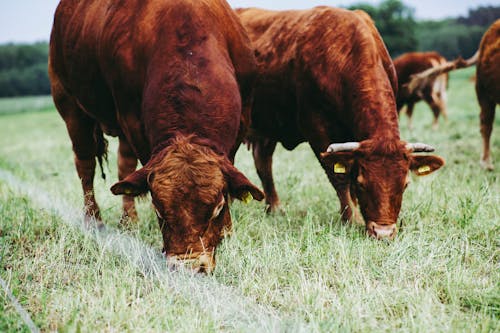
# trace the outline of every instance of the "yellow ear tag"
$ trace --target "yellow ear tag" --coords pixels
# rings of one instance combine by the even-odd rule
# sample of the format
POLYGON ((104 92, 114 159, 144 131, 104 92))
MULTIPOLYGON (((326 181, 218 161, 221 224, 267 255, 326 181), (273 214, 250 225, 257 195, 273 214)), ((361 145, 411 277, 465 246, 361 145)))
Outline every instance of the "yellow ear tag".
POLYGON ((127 196, 128 195, 132 194, 132 190, 127 188, 127 189, 124 190, 124 192, 127 196))
POLYGON ((430 166, 426 165, 422 165, 424 166, 420 166, 417 171, 419 175, 420 174, 423 174, 428 172, 432 170, 431 169, 430 166))
POLYGON ((253 197, 251 193, 249 192, 245 192, 242 197, 242 202, 246 204, 250 203, 253 199, 253 197))
POLYGON ((342 164, 338 162, 334 164, 334 173, 343 174, 347 173, 346 172, 346 167, 342 164))

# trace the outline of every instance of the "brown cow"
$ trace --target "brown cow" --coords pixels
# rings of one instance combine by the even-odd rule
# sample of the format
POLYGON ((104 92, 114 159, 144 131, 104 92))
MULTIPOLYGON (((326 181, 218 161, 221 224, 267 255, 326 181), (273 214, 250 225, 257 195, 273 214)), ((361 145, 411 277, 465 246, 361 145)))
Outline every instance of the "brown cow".
POLYGON ((368 15, 360 11, 351 11, 326 7, 317 7, 311 10, 278 12, 258 9, 239 9, 237 12, 249 34, 257 57, 259 71, 252 113, 252 129, 248 138, 252 145, 256 168, 263 185, 269 210, 274 210, 279 202, 272 178, 272 156, 278 140, 287 149, 292 150, 301 142, 307 141, 313 150, 338 194, 343 220, 351 219, 358 201, 369 234, 377 238, 394 237, 404 189, 409 181, 408 172, 412 170, 419 175, 426 175, 440 168, 445 161, 433 155, 419 156, 411 152, 432 150, 430 146, 409 144, 400 140, 395 98, 397 83, 394 67, 382 40, 368 15))
POLYGON ((493 165, 490 150, 490 141, 495 113, 496 105, 500 103, 500 18, 491 25, 484 35, 481 41, 479 51, 479 57, 476 70, 476 92, 478 101, 481 109, 480 118, 480 127, 483 140, 483 153, 481 159, 481 165, 488 170, 493 170, 493 165))
POLYGON ((103 133, 119 137, 118 165, 120 181, 111 187, 113 194, 124 194, 124 209, 134 215, 133 197, 150 192, 157 214, 167 257, 181 259, 199 259, 199 271, 212 271, 215 265, 214 252, 220 240, 223 228, 232 225, 228 207, 229 196, 240 199, 251 197, 261 200, 264 194, 233 166, 232 161, 249 123, 251 94, 256 65, 247 35, 228 4, 222 0, 126 0, 122 1, 102 0, 62 0, 56 10, 50 45, 49 69, 54 101, 67 127, 73 146, 76 168, 82 183, 87 216, 100 220, 99 208, 94 197, 93 181, 97 157, 101 164, 107 150, 103 133), (144 166, 135 171, 138 158, 144 166))
POLYGON ((438 122, 438 118, 440 114, 446 119, 447 115, 446 110, 446 91, 448 80, 448 74, 444 73, 431 80, 427 81, 425 86, 415 92, 411 92, 405 85, 409 83, 412 75, 422 72, 430 68, 439 66, 447 63, 446 59, 436 52, 412 52, 401 55, 394 60, 394 65, 396 69, 398 80, 397 109, 399 113, 406 104, 406 112, 408 116, 408 128, 412 127, 411 119, 415 103, 423 99, 430 107, 434 115, 433 128, 437 130, 438 122))

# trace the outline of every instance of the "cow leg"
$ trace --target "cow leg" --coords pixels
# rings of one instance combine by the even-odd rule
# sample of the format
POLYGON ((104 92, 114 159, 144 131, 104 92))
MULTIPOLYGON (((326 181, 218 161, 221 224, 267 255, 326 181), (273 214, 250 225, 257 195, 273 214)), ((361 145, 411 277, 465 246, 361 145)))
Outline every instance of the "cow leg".
POLYGON ((313 143, 324 141, 327 142, 334 142, 334 140, 326 139, 326 141, 319 138, 314 138, 309 141, 310 145, 328 177, 330 182, 335 189, 340 202, 340 212, 342 221, 346 222, 349 221, 364 224, 363 219, 357 207, 357 198, 353 195, 351 197, 351 186, 349 178, 341 179, 333 177, 330 171, 333 166, 323 164, 320 155, 322 151, 319 145, 313 143))
POLYGON ((408 129, 412 130, 413 129, 412 120, 412 116, 414 108, 415 103, 413 102, 408 102, 406 111, 408 118, 408 124, 407 122, 408 129))
POLYGON ((436 102, 432 96, 426 96, 428 95, 424 96, 424 99, 431 109, 433 113, 434 117, 433 123, 432 124, 432 128, 433 130, 437 130, 438 128, 438 119, 441 112, 441 108, 440 104, 436 102))
POLYGON ((267 206, 266 211, 269 213, 274 212, 279 205, 279 199, 275 187, 272 172, 272 158, 277 142, 267 139, 259 138, 252 141, 252 148, 255 166, 259 177, 262 183, 266 198, 266 202, 267 206))
MULTIPOLYGON (((84 196, 84 201, 85 223, 89 226, 95 219, 98 227, 102 226, 100 211, 97 203, 95 197, 93 185, 98 149, 102 150, 103 139, 98 141, 95 134, 97 124, 79 108, 74 98, 73 98, 53 88, 54 103, 65 122, 72 143, 74 154, 74 161, 77 172, 80 179, 84 196)), ((102 131, 98 134, 102 136, 102 131)))
POLYGON ((481 108, 480 115, 480 129, 483 141, 483 153, 481 158, 480 163, 482 167, 488 170, 493 170, 494 168, 491 157, 490 152, 490 141, 495 115, 495 110, 496 104, 488 99, 486 98, 480 98, 478 95, 479 103, 481 108))
MULTIPOLYGON (((125 138, 121 137, 119 139, 119 144, 117 161, 118 167, 118 177, 120 181, 122 180, 135 171, 137 166, 137 158, 130 145, 125 138)), ((134 197, 129 195, 122 195, 123 207, 123 211, 121 219, 121 223, 125 223, 129 220, 136 222, 138 218, 137 213, 135 206, 134 197)))

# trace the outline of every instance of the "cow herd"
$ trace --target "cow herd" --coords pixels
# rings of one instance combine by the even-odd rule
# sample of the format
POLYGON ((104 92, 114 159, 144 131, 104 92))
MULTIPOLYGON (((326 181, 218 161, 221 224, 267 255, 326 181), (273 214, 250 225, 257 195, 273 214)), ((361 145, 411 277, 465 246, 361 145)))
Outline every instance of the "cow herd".
MULTIPOLYGON (((102 225, 100 211, 94 195, 93 182, 97 161, 101 166, 107 155, 107 142, 103 134, 118 137, 118 182, 110 188, 114 194, 123 195, 123 220, 137 218, 134 197, 150 193, 163 238, 163 250, 169 261, 196 260, 196 271, 211 272, 215 267, 215 250, 226 232, 231 230, 230 200, 266 200, 268 212, 275 210, 279 204, 272 173, 272 156, 278 141, 290 151, 303 141, 309 144, 338 195, 342 220, 358 220, 365 224, 367 233, 376 238, 393 238, 405 188, 409 184, 409 171, 421 176, 434 172, 444 164, 443 158, 429 154, 435 149, 423 143, 410 143, 400 140, 398 113, 405 103, 409 117, 416 101, 423 99, 431 106, 436 120, 439 114, 445 114, 447 76, 443 73, 433 79, 430 87, 412 95, 398 77, 410 80, 412 74, 446 62, 436 53, 403 56, 393 62, 371 19, 365 12, 323 7, 300 11, 270 11, 252 8, 232 10, 224 0, 128 0, 119 2, 108 0, 62 0, 56 10, 50 43, 49 72, 54 102, 65 123, 72 143, 76 168, 83 189, 86 221, 102 225), (233 166, 236 151, 244 140, 251 146, 257 171, 263 186, 264 194, 233 166), (426 58, 417 66, 410 63, 422 57, 426 58), (143 166, 136 170, 138 160, 143 166)), ((500 56, 500 19, 484 37, 479 52, 476 90, 481 107, 481 131, 485 142, 482 163, 492 169, 489 142, 496 103, 500 102, 499 72, 500 56)))

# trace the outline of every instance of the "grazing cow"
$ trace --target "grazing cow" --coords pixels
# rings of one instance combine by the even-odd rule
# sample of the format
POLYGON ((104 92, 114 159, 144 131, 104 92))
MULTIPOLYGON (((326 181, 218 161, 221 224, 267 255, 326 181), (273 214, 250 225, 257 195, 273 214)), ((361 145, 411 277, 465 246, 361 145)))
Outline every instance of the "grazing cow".
POLYGON ((401 141, 398 126, 395 97, 397 82, 394 67, 382 40, 369 16, 361 11, 351 11, 326 7, 317 7, 311 10, 278 12, 252 8, 236 10, 252 41, 257 59, 259 74, 257 81, 252 112, 252 126, 247 139, 252 146, 256 169, 262 181, 269 211, 275 210, 279 202, 272 177, 272 155, 278 141, 287 149, 292 150, 301 142, 307 141, 313 150, 338 194, 343 220, 351 219, 358 202, 368 233, 377 238, 394 237, 404 189, 409 181, 408 172, 412 170, 419 175, 426 175, 440 168, 444 162, 439 156, 418 156, 413 152, 432 151, 431 147, 421 144, 411 144, 401 141))
POLYGON ((394 60, 394 64, 397 74, 398 80, 397 109, 399 113, 406 104, 406 112, 408 116, 408 128, 412 127, 411 119, 415 103, 423 99, 430 107, 434 115, 433 128, 437 130, 438 122, 438 118, 441 113, 445 120, 447 116, 446 109, 446 91, 448 80, 448 74, 444 73, 426 82, 426 85, 420 89, 411 93, 406 85, 410 82, 412 75, 422 72, 430 68, 439 66, 447 63, 446 59, 436 52, 412 52, 401 55, 394 60))
POLYGON ((483 37, 480 44, 478 61, 476 69, 476 92, 478 101, 481 109, 480 116, 480 128, 483 140, 483 153, 480 161, 482 166, 489 170, 493 170, 493 165, 490 150, 490 141, 495 113, 496 105, 500 103, 500 19, 497 19, 486 32, 483 37))
POLYGON ((106 153, 106 142, 102 133, 119 137, 118 164, 120 181, 112 186, 111 192, 123 195, 124 209, 134 215, 133 197, 150 192, 163 237, 164 251, 169 259, 198 260, 198 270, 209 272, 215 268, 214 250, 220 241, 222 230, 232 225, 228 207, 229 196, 242 200, 252 197, 262 201, 263 193, 232 165, 236 150, 243 139, 250 119, 250 105, 256 66, 248 37, 236 16, 224 0, 121 0, 62 0, 56 10, 50 45, 49 69, 54 101, 67 127, 73 146, 76 168, 82 184, 87 216, 100 220, 99 208, 94 197, 93 181, 97 157, 101 165, 106 153), (144 167, 135 171, 138 158, 144 167))

